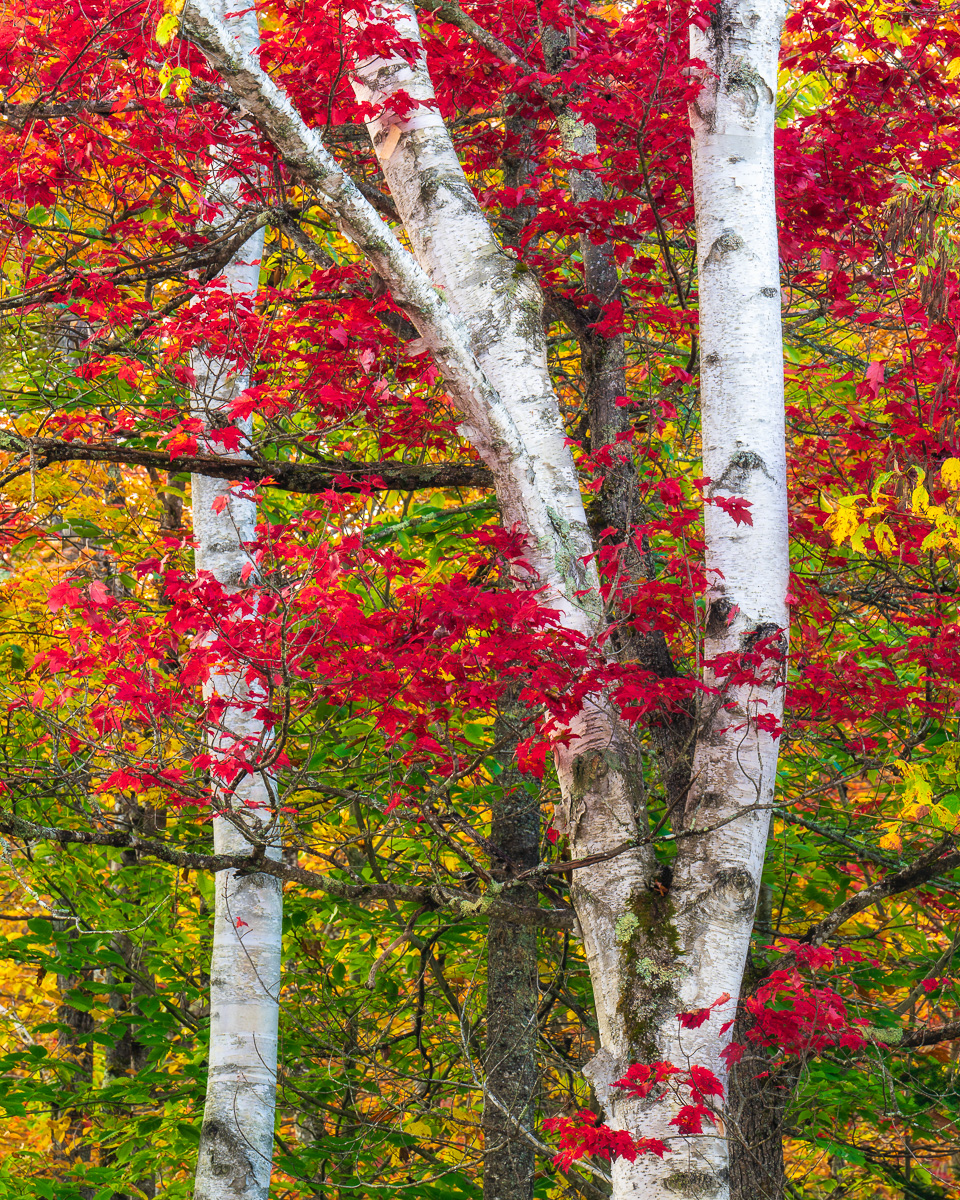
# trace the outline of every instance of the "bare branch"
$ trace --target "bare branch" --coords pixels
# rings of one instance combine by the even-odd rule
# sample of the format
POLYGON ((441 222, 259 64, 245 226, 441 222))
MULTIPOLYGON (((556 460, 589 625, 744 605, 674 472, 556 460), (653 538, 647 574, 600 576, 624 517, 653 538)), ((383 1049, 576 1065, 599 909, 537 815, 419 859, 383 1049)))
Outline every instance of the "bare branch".
POLYGON ((0 834, 26 842, 46 841, 66 845, 92 845, 131 850, 182 869, 212 871, 234 870, 243 874, 264 874, 345 900, 364 902, 383 900, 410 901, 436 911, 447 911, 459 918, 496 916, 528 925, 552 929, 573 928, 573 909, 540 909, 511 904, 500 895, 474 895, 439 886, 430 887, 395 884, 349 884, 335 878, 288 863, 266 858, 263 847, 258 847, 250 854, 210 854, 143 838, 134 832, 76 829, 39 825, 0 808, 0 834))
POLYGON ((955 848, 954 838, 947 838, 931 851, 912 864, 862 889, 846 900, 819 922, 809 928, 800 940, 811 945, 820 945, 834 934, 845 922, 883 899, 915 888, 960 865, 960 853, 955 848))
MULTIPOLYGON (((285 491, 308 494, 370 490, 408 491, 429 488, 491 488, 493 483, 491 472, 479 463, 457 462, 413 464, 390 460, 366 462, 344 459, 331 459, 308 463, 295 463, 279 461, 252 461, 209 455, 179 455, 172 457, 165 452, 140 449, 132 445, 111 443, 89 444, 42 438, 27 438, 4 432, 0 434, 0 452, 15 454, 18 459, 27 459, 33 450, 33 469, 42 469, 55 463, 81 461, 141 466, 174 473, 187 472, 223 479, 259 483, 285 491)), ((27 465, 13 469, 0 478, 0 485, 32 469, 27 465)))
POLYGON ((920 1027, 905 1030, 901 1039, 895 1043, 895 1048, 914 1048, 933 1045, 946 1041, 950 1041, 960 1038, 960 1019, 937 1026, 920 1027))

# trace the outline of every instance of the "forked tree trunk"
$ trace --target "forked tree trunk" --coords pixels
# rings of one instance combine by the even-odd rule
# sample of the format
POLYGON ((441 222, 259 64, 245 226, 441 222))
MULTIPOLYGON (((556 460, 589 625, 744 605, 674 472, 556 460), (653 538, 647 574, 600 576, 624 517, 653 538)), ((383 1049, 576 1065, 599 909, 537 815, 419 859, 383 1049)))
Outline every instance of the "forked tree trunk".
MULTIPOLYGON (((775 783, 777 742, 767 725, 780 719, 787 632, 788 556, 780 299, 773 166, 773 137, 782 0, 722 0, 707 31, 692 30, 692 56, 706 61, 703 90, 691 109, 702 354, 701 407, 704 474, 710 478, 707 500, 742 497, 751 503, 752 524, 738 524, 716 503, 704 508, 709 589, 703 641, 704 683, 718 692, 703 699, 692 778, 681 822, 689 836, 680 842, 668 902, 635 895, 630 899, 638 924, 626 920, 619 937, 627 953, 618 1006, 607 1015, 614 1032, 608 1055, 592 1068, 599 1091, 613 1082, 627 1058, 649 1056, 706 1067, 726 1081, 721 1026, 734 1016, 755 912, 775 783), (726 993, 731 998, 697 1029, 681 1030, 676 1012, 708 1007, 726 993), (734 664, 748 667, 755 681, 733 685, 727 677, 734 664)), ((613 1166, 616 1197, 729 1196, 727 1140, 716 1131, 680 1142, 669 1122, 675 1103, 622 1099, 612 1090, 609 1101, 615 1125, 669 1140, 674 1151, 662 1161, 650 1156, 613 1166)), ((598 906, 603 891, 593 888, 590 906, 598 906)))
MULTIPOLYGON (((277 1071, 278 1006, 281 966, 282 890, 279 880, 263 874, 238 875, 230 870, 216 874, 212 961, 210 971, 210 1041, 207 1088, 197 1166, 194 1200, 266 1200, 270 1189, 277 1071)), ((197 571, 207 572, 228 589, 239 590, 252 566, 246 547, 256 539, 256 503, 234 493, 227 482, 194 474, 191 487, 197 571)), ((215 853, 248 854, 270 822, 274 805, 270 779, 250 773, 232 789, 214 783, 214 808, 224 813, 213 821, 215 853)), ((213 755, 226 755, 240 742, 252 757, 264 738, 263 724, 250 710, 258 700, 237 664, 225 661, 206 686, 207 699, 225 703, 210 740, 213 755)), ((197 378, 194 407, 209 430, 227 423, 229 403, 247 386, 247 379, 225 360, 197 355, 193 363, 197 378)), ((257 294, 264 237, 262 230, 241 247, 223 273, 232 295, 249 300, 257 294)), ((226 20, 230 32, 248 51, 256 48, 259 34, 254 10, 226 20)), ((210 194, 227 220, 236 201, 235 183, 214 178, 210 194)), ((280 848, 267 846, 266 856, 279 859, 280 848)), ((214 439, 206 449, 223 453, 214 439)), ((221 18, 225 0, 219 0, 221 18)))
MULTIPOLYGON (((661 866, 639 836, 645 829, 645 804, 632 736, 601 696, 585 705, 555 759, 565 800, 557 820, 570 834, 573 857, 603 853, 606 861, 575 872, 573 891, 593 981, 602 1048, 588 1070, 611 1123, 638 1136, 669 1138, 673 1154, 614 1164, 614 1195, 620 1200, 729 1195, 727 1151, 722 1135, 681 1140, 669 1122, 675 1103, 627 1101, 612 1085, 633 1060, 658 1058, 697 1063, 725 1079, 720 1026, 733 1012, 752 924, 776 765, 776 740, 756 720, 779 716, 786 623, 787 552, 782 377, 772 144, 781 0, 722 0, 708 34, 694 33, 694 53, 708 62, 707 82, 693 117, 703 340, 703 443, 712 499, 738 496, 752 502, 753 526, 737 525, 720 507, 707 506, 706 530, 711 587, 704 640, 706 684, 720 688, 722 703, 704 705, 691 787, 680 820, 692 835, 681 842, 670 896, 653 891, 661 866), (720 653, 764 657, 766 678, 728 689, 709 664, 720 653), (725 991, 732 999, 698 1030, 679 1038, 677 1012, 712 1004, 725 991)), ((593 638, 603 631, 604 616, 579 485, 547 367, 540 293, 528 274, 501 250, 472 194, 437 108, 424 57, 371 57, 354 72, 358 98, 379 108, 367 126, 410 244, 406 251, 253 58, 238 51, 208 0, 192 0, 186 11, 188 35, 201 47, 298 177, 309 180, 414 322, 465 418, 462 430, 494 473, 504 525, 521 524, 529 532, 527 556, 545 599, 569 631, 593 638), (405 93, 402 119, 387 103, 397 90, 405 93)), ((367 19, 391 24, 410 46, 420 41, 414 9, 399 0, 381 0, 367 19)))

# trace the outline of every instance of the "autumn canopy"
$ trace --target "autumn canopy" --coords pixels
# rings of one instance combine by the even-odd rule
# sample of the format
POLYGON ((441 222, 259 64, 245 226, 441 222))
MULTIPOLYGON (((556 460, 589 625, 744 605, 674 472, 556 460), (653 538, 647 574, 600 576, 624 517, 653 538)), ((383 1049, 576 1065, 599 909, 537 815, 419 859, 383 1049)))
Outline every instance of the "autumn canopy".
POLYGON ((236 9, 224 0, 8 0, 0 20, 0 1200, 673 1200, 948 1200, 960 1193, 960 175, 960 4, 943 0, 649 0, 592 6, 579 0, 272 0, 236 9))

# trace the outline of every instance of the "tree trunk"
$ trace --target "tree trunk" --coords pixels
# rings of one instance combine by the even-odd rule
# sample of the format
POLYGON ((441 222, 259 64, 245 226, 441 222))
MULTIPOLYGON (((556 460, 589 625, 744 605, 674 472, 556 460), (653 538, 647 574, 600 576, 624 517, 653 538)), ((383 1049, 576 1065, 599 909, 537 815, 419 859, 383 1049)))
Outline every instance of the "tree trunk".
MULTIPOLYGON (((779 35, 784 13, 783 0, 722 0, 707 31, 692 29, 692 55, 706 62, 703 91, 691 107, 702 348, 702 435, 705 475, 710 478, 705 509, 706 562, 709 590, 703 645, 705 694, 691 784, 681 822, 689 836, 679 843, 668 906, 632 897, 640 927, 622 933, 630 954, 621 1003, 620 1041, 631 1057, 656 1051, 656 1057, 705 1067, 725 1081, 723 1024, 731 1019, 739 992, 759 888, 774 788, 787 630, 788 551, 782 358, 773 161, 773 140, 779 35), (731 998, 696 1030, 681 1030, 675 1012, 708 1007, 726 993, 731 998), (737 524, 714 500, 740 496, 751 503, 752 524, 737 524), (745 670, 748 682, 731 682, 730 671, 745 670), (662 928, 651 946, 651 928, 662 928)), ((677 1153, 614 1164, 615 1196, 729 1196, 727 1140, 712 1133, 680 1142, 669 1122, 676 1103, 628 1100, 609 1093, 615 1125, 669 1139, 677 1153)), ((617 1054, 592 1070, 601 1090, 618 1076, 624 1059, 617 1054)))
MULTIPOLYGON (((194 1200, 266 1200, 270 1189, 277 1073, 278 1003, 281 969, 282 887, 272 876, 221 871, 216 876, 212 959, 210 971, 210 1043, 207 1087, 197 1166, 194 1200)), ((197 572, 207 572, 228 590, 239 590, 253 565, 245 546, 256 539, 256 503, 234 493, 226 481, 194 474, 191 486, 197 572)), ((225 813, 213 819, 215 853, 244 854, 265 840, 274 805, 270 779, 252 771, 232 789, 214 786, 213 809, 225 813)), ((264 741, 264 725, 253 713, 259 698, 236 664, 225 663, 206 685, 207 699, 226 702, 210 739, 213 754, 226 756, 240 742, 252 758, 264 741)), ((197 377, 194 406, 209 430, 226 424, 229 402, 247 386, 247 379, 224 360, 196 355, 194 366, 197 377)), ((262 229, 240 248, 223 272, 232 295, 249 300, 257 294, 264 237, 262 229)), ((255 12, 224 19, 232 36, 249 51, 259 44, 255 12)), ((236 200, 234 183, 214 180, 210 196, 228 217, 236 200)), ((280 848, 266 844, 266 856, 279 859, 280 848)), ((214 440, 206 450, 222 453, 214 440)))
MULTIPOLYGON (((539 1074, 537 1050, 539 986, 537 929, 492 916, 488 924, 485 1070, 483 1200, 532 1200, 536 1156, 532 1141, 523 1134, 534 1131, 539 1074)), ((528 792, 523 774, 515 767, 515 752, 519 737, 515 730, 516 705, 507 701, 505 714, 496 724, 497 741, 506 743, 497 757, 503 770, 497 779, 498 794, 494 797, 490 839, 511 864, 507 870, 503 860, 491 864, 495 878, 505 882, 514 871, 535 868, 539 862, 540 802, 536 790, 528 792)), ((513 902, 533 907, 537 904, 537 890, 526 886, 510 889, 513 902)))
POLYGON ((788 1107, 796 1087, 801 1064, 797 1057, 773 1066, 770 1055, 746 1043, 746 1053, 731 1073, 727 1108, 730 1152, 730 1200, 783 1200, 788 1192, 783 1152, 783 1137, 788 1107))
MULTIPOLYGON (((72 965, 68 970, 57 974, 57 988, 61 1001, 57 1010, 57 1058, 65 1067, 65 1076, 61 1085, 63 1094, 61 1103, 51 1107, 52 1156, 65 1182, 72 1177, 74 1164, 89 1164, 91 1159, 91 1144, 84 1139, 85 1116, 82 1108, 75 1106, 73 1096, 91 1089, 93 1081, 93 1019, 89 1012, 70 1004, 71 993, 80 988, 88 971, 77 972, 72 965)), ((96 1190, 91 1187, 80 1187, 79 1193, 83 1200, 90 1200, 96 1190)), ((75 927, 67 937, 69 943, 79 943, 79 937, 75 927)), ((59 932, 65 932, 68 924, 57 918, 56 923, 59 932)), ((68 954, 75 952, 72 945, 68 954)))
MULTIPOLYGON (((140 1024, 134 1024, 132 1019, 139 1009, 138 1001, 148 994, 148 989, 134 977, 133 972, 142 952, 126 932, 115 935, 114 947, 128 969, 111 967, 108 978, 116 990, 110 991, 109 1004, 115 1018, 127 1018, 122 1033, 116 1041, 106 1047, 104 1054, 104 1086, 115 1080, 135 1076, 147 1066, 148 1049, 138 1038, 140 1024)), ((110 1200, 140 1200, 141 1195, 150 1200, 156 1195, 155 1175, 151 1174, 136 1181, 136 1196, 115 1191, 110 1200)), ((137 865, 137 852, 132 850, 123 850, 120 861, 123 866, 131 867, 137 865)), ((101 1165, 114 1161, 108 1151, 101 1150, 101 1165)), ((128 818, 123 823, 129 828, 134 824, 128 818)))

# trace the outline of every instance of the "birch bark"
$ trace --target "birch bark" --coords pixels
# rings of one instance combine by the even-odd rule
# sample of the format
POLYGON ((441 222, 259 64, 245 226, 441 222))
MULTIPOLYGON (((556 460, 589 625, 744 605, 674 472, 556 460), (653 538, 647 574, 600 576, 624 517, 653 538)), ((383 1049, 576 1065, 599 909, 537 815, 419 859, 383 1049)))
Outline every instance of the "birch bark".
MULTIPOLYGON (((703 649, 704 683, 718 694, 702 702, 692 781, 681 822, 686 834, 674 865, 669 919, 677 953, 672 965, 633 961, 638 991, 651 990, 642 976, 659 972, 665 992, 675 997, 651 1030, 659 1058, 706 1067, 726 1082, 721 1025, 733 1018, 752 930, 775 785, 778 743, 757 718, 781 716, 788 623, 787 594, 789 577, 782 352, 773 152, 779 37, 785 10, 783 0, 721 0, 708 30, 691 29, 691 55, 706 62, 703 90, 691 110, 702 357, 701 410, 704 474, 711 479, 707 497, 739 496, 751 502, 752 525, 738 525, 715 504, 705 506, 706 563, 709 582, 703 649), (726 993, 731 997, 698 1030, 681 1030, 674 1012, 708 1007, 726 993), (749 665, 754 681, 732 685, 730 667, 749 665)), ((662 1162, 647 1157, 613 1166, 616 1197, 729 1197, 728 1147, 720 1126, 707 1136, 688 1139, 662 1162)), ((614 1124, 669 1134, 670 1105, 613 1098, 614 1124)))
MULTIPOLYGON (((215 904, 210 983, 210 1041, 207 1088, 195 1183, 195 1200, 266 1200, 270 1187, 277 1070, 278 1005, 281 969, 282 884, 272 876, 221 871, 215 876, 215 904)), ((191 483, 196 568, 231 590, 239 589, 252 565, 246 548, 256 537, 257 504, 232 490, 228 481, 194 474, 191 483)), ((263 774, 249 774, 231 789, 215 783, 213 828, 215 854, 246 854, 267 839, 273 810, 271 781, 263 774)), ((206 695, 223 712, 210 738, 213 755, 224 757, 241 744, 251 756, 264 741, 264 726, 253 710, 259 698, 241 670, 227 660, 207 684, 206 695)), ((226 359, 196 354, 193 364, 197 379, 193 406, 209 431, 229 422, 229 404, 249 383, 226 359)), ((228 291, 240 300, 256 297, 265 235, 262 228, 237 251, 223 272, 228 291)), ((255 11, 228 17, 220 15, 228 32, 249 53, 259 41, 255 11)), ((215 173, 210 196, 228 220, 236 206, 236 183, 215 173)), ((279 859, 280 847, 266 845, 266 856, 279 859)), ((216 441, 209 441, 206 451, 223 454, 216 441)))
MULTIPOLYGON (((611 1124, 639 1136, 669 1138, 677 1153, 614 1164, 615 1200, 728 1195, 727 1153, 721 1127, 712 1135, 683 1140, 669 1124, 672 1103, 627 1101, 612 1085, 632 1061, 665 1058, 706 1066, 725 1079, 720 1024, 732 1015, 752 924, 776 764, 776 743, 756 718, 779 714, 786 631, 787 558, 782 376, 772 146, 781 0, 722 0, 708 34, 693 33, 694 54, 708 62, 707 83, 692 115, 703 333, 703 436, 706 473, 713 479, 711 496, 736 495, 752 502, 753 526, 738 526, 716 506, 707 506, 706 524, 711 585, 705 639, 706 682, 720 691, 718 703, 704 706, 692 783, 681 818, 685 831, 670 895, 662 899, 650 888, 661 869, 649 845, 639 845, 646 807, 632 737, 600 696, 584 706, 556 760, 564 799, 556 824, 569 833, 573 858, 606 853, 608 859, 576 872, 572 888, 594 987, 602 1049, 587 1069, 611 1124), (719 655, 766 655, 763 677, 749 685, 727 687, 715 661, 719 655), (689 1039, 678 1038, 677 1012, 712 1004, 725 991, 734 999, 689 1039)), ((316 186, 416 325, 464 416, 463 430, 494 475, 504 523, 528 529, 529 561, 566 628, 589 638, 602 632, 604 618, 579 486, 547 368, 539 291, 527 273, 500 248, 479 208, 438 112, 412 6, 397 0, 380 0, 368 19, 391 24, 407 44, 403 54, 370 57, 355 70, 356 96, 375 107, 367 126, 413 253, 406 250, 367 204, 259 64, 232 43, 208 0, 193 0, 187 11, 187 35, 201 48, 274 143, 295 175, 316 186), (396 91, 405 93, 402 119, 389 106, 396 91)))

